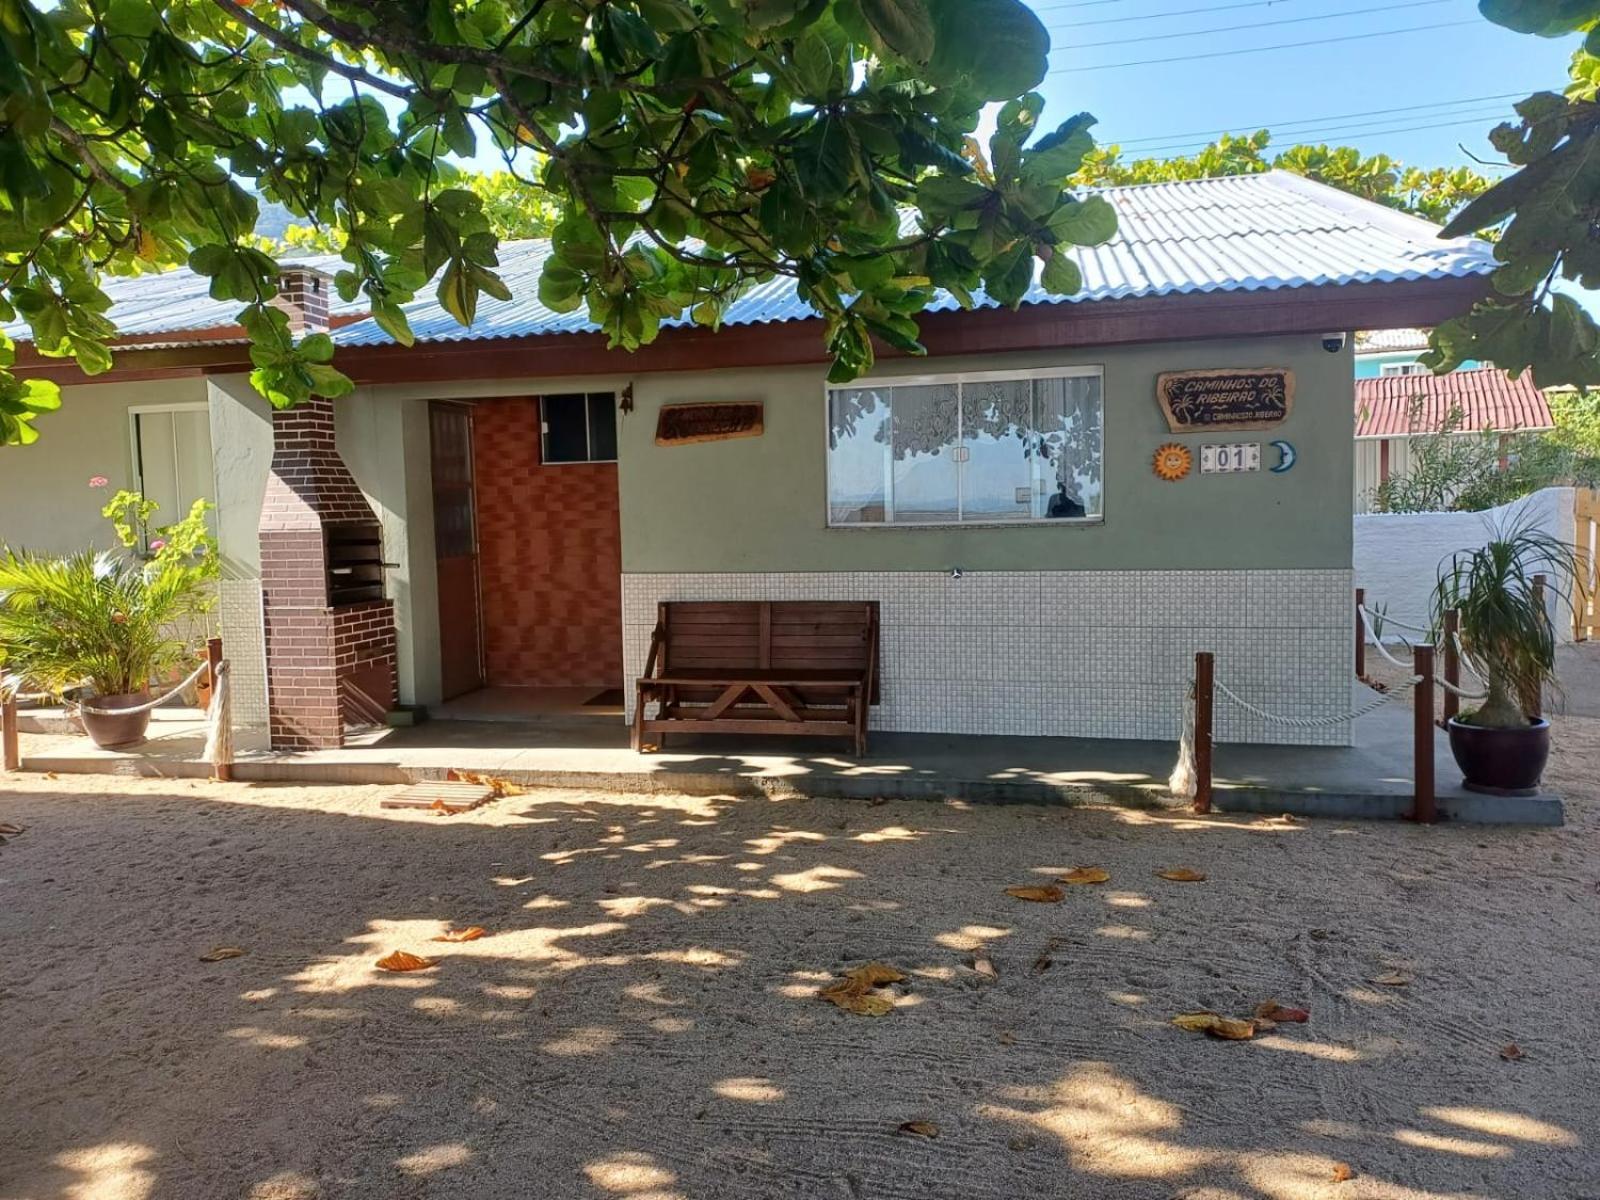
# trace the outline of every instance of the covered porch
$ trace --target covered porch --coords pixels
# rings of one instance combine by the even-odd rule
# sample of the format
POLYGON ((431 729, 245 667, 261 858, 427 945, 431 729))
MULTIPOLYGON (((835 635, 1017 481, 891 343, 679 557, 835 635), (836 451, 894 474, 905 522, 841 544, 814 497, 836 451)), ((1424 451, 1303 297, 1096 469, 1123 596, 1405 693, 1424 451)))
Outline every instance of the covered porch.
MULTIPOLYGON (((1177 741, 891 733, 875 733, 870 756, 857 759, 830 743, 682 735, 659 753, 636 755, 615 709, 575 706, 537 714, 496 712, 359 733, 342 749, 270 751, 263 734, 240 734, 234 778, 256 782, 407 783, 476 776, 525 787, 572 787, 629 794, 810 796, 867 800, 913 798, 981 803, 1072 804, 1107 802, 1142 807, 1180 806, 1166 784, 1177 756, 1177 741)), ((1409 708, 1399 700, 1355 719, 1349 746, 1297 746, 1219 743, 1215 748, 1213 806, 1217 811, 1339 818, 1402 819, 1411 809, 1413 793, 1413 719, 1409 708)), ((24 713, 23 768, 29 771, 204 778, 211 770, 202 757, 204 726, 197 712, 158 709, 147 744, 129 752, 99 750, 59 720, 24 713)), ((1435 736, 1436 797, 1441 818, 1468 823, 1558 825, 1564 820, 1558 797, 1488 797, 1463 791, 1443 732, 1435 736)), ((1351 711, 1370 703, 1373 691, 1352 680, 1351 711)))

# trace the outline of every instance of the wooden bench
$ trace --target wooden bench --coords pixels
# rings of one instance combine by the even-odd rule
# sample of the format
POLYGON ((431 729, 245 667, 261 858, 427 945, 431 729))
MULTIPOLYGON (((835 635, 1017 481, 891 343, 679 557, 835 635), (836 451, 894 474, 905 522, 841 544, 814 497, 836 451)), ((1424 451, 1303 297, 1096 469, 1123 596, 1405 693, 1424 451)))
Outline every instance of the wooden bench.
POLYGON ((875 602, 799 601, 661 602, 642 677, 638 681, 632 733, 633 749, 641 752, 648 744, 663 745, 667 733, 782 734, 849 737, 857 755, 866 754, 868 705, 878 703, 878 608, 875 602), (659 703, 657 716, 646 718, 646 703, 659 703))

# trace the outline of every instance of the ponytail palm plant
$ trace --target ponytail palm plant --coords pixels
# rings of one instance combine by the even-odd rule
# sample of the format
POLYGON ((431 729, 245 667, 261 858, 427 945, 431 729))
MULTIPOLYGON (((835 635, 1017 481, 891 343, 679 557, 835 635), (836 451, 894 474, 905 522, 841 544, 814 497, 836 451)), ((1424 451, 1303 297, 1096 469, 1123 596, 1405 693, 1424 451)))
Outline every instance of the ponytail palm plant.
POLYGON ((208 611, 215 599, 216 556, 205 533, 203 505, 197 504, 190 517, 162 532, 173 534, 148 561, 126 552, 87 550, 61 557, 0 548, 0 694, 22 690, 24 684, 57 692, 85 684, 98 696, 134 694, 188 660, 193 650, 189 634, 194 618, 208 611))
POLYGON ((1546 590, 1563 599, 1578 576, 1576 554, 1571 546, 1521 521, 1500 528, 1483 547, 1457 552, 1442 566, 1434 594, 1435 632, 1442 627, 1443 614, 1453 609, 1459 612, 1459 635, 1463 656, 1482 677, 1488 694, 1477 711, 1461 713, 1460 722, 1489 729, 1519 729, 1529 725, 1523 697, 1538 695, 1545 686, 1555 684, 1556 629, 1546 605, 1546 590), (1534 578, 1543 574, 1546 587, 1542 589, 1534 578))

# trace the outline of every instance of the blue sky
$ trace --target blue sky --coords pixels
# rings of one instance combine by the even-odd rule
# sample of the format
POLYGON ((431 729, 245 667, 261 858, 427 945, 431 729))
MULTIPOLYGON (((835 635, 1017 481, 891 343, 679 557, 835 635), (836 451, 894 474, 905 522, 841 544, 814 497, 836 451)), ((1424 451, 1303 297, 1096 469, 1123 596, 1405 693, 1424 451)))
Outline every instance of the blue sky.
POLYGON ((1542 88, 1560 90, 1577 38, 1546 39, 1513 33, 1486 21, 1468 0, 1254 0, 1033 0, 1032 5, 1052 34, 1051 72, 1042 87, 1051 124, 1083 109, 1098 117, 1097 141, 1123 143, 1128 158, 1192 152, 1218 131, 1247 132, 1271 127, 1277 147, 1304 141, 1354 145, 1368 153, 1385 152, 1416 166, 1469 164, 1469 153, 1496 160, 1485 134, 1509 114, 1512 100, 1542 88))

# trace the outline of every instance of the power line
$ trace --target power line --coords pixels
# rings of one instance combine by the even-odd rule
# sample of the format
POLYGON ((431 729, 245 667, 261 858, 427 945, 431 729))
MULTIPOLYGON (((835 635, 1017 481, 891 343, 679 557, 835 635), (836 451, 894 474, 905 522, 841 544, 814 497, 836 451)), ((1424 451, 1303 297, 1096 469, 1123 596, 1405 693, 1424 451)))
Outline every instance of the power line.
MULTIPOLYGON (((1366 130, 1358 132, 1333 130, 1315 135, 1313 140, 1326 143, 1350 136, 1358 136, 1363 138, 1395 135, 1405 133, 1453 128, 1468 125, 1482 126, 1489 117, 1470 117, 1446 122, 1366 130)), ((1168 158, 1181 156, 1184 151, 1199 150, 1211 143, 1192 143, 1185 145, 1147 148, 1139 152, 1138 157, 1155 158, 1168 158)), ((1301 135, 1279 149, 1286 149, 1293 145, 1305 144, 1305 138, 1312 135, 1301 135)))
POLYGON ((1320 14, 1205 29, 1121 38, 1098 42, 1073 44, 1070 49, 1077 50, 1135 43, 1198 37, 1213 34, 1319 21, 1449 3, 1455 0, 1407 0, 1403 3, 1393 3, 1326 14, 1320 14))
POLYGON ((1077 73, 1100 70, 1173 63, 1324 45, 1472 25, 1481 27, 1484 23, 1480 19, 1430 24, 1389 30, 1384 30, 1266 46, 1217 51, 1163 58, 1050 69, 1046 74, 1077 73))
POLYGON ((1181 139, 1219 136, 1239 128, 1279 130, 1298 125, 1319 125, 1331 122, 1366 117, 1479 104, 1527 96, 1532 89, 1524 91, 1425 104, 1409 105, 1392 108, 1285 121, 1242 122, 1226 128, 1147 136, 1123 140, 1107 138, 1106 141, 1117 141, 1122 146, 1153 142, 1169 142, 1181 139))
MULTIPOLYGON (((1351 125, 1333 122, 1309 126, 1300 130, 1267 130, 1276 140, 1313 138, 1318 140, 1360 133, 1380 125, 1390 125, 1408 120, 1467 120, 1482 122, 1507 115, 1501 106, 1479 112, 1434 112, 1414 117, 1384 117, 1351 125)), ((1211 138, 1204 141, 1164 141, 1156 146, 1136 147, 1136 154, 1151 154, 1177 146, 1208 146, 1217 139, 1211 138)))
POLYGON ((1052 31, 1087 26, 1149 20, 1255 7, 1270 7, 1293 2, 1295 0, 1242 0, 1242 2, 1215 5, 1151 14, 1105 18, 1045 26, 1052 31))
POLYGON ((1039 6, 1032 8, 1035 13, 1086 7, 1093 7, 1113 3, 1119 3, 1123 0, 1071 0, 1073 2, 1039 6))

